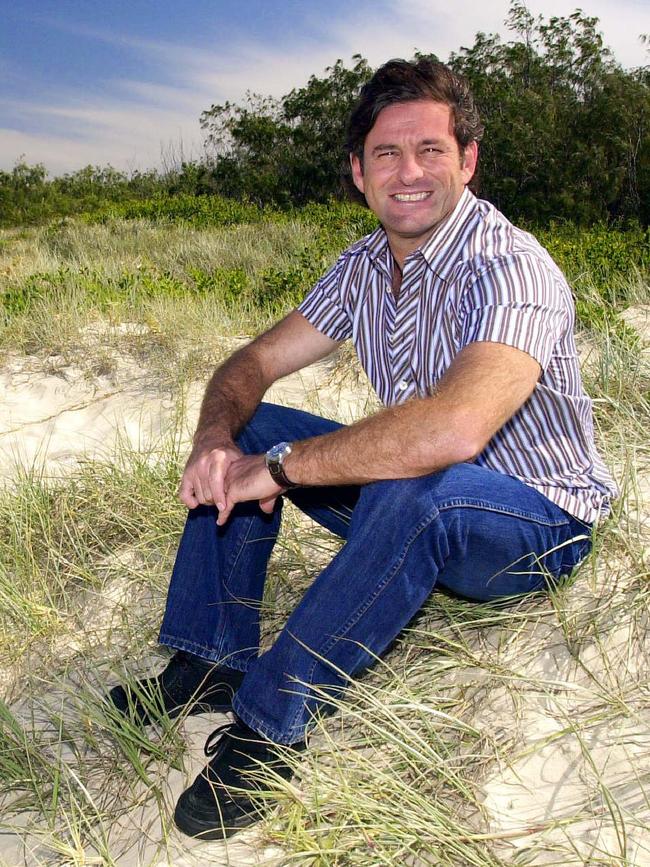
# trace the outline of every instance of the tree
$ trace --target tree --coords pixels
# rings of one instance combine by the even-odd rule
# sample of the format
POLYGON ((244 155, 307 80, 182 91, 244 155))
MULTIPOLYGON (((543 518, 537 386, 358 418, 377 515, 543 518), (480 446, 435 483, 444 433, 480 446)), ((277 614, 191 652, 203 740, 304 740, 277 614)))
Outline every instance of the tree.
POLYGON ((201 125, 208 133, 207 142, 212 151, 213 176, 221 192, 232 195, 245 195, 254 201, 284 205, 326 200, 330 195, 342 195, 340 177, 344 164, 343 146, 346 120, 360 87, 373 74, 366 60, 355 54, 352 67, 348 69, 340 59, 326 70, 325 78, 311 77, 305 87, 294 89, 280 100, 249 93, 243 106, 230 103, 214 105, 200 116, 201 125))
POLYGON ((469 79, 487 129, 481 149, 482 193, 510 216, 540 222, 562 217, 586 223, 609 217, 643 217, 642 202, 647 193, 648 157, 648 117, 650 109, 647 70, 626 71, 616 64, 597 30, 597 20, 576 11, 567 18, 552 17, 547 23, 540 17, 534 18, 521 2, 513 2, 507 21, 508 27, 520 38, 504 44, 498 36, 477 35, 474 45, 451 55, 450 65, 469 79))
MULTIPOLYGON (((598 20, 577 11, 567 17, 535 18, 520 0, 513 0, 506 23, 514 38, 504 43, 498 35, 477 34, 473 46, 451 54, 449 64, 469 79, 486 127, 479 165, 481 193, 511 217, 541 223, 560 217, 586 223, 606 218, 637 218, 647 223, 650 198, 650 148, 648 130, 650 111, 650 74, 647 68, 628 71, 616 63, 597 29, 598 20)), ((349 69, 338 59, 323 78, 311 77, 306 85, 277 100, 250 94, 243 105, 214 105, 200 116, 212 151, 209 171, 210 185, 203 176, 202 190, 210 186, 225 194, 283 205, 325 200, 332 195, 341 196, 340 171, 345 168, 342 148, 347 117, 361 86, 373 72, 363 58, 356 54, 349 69)))

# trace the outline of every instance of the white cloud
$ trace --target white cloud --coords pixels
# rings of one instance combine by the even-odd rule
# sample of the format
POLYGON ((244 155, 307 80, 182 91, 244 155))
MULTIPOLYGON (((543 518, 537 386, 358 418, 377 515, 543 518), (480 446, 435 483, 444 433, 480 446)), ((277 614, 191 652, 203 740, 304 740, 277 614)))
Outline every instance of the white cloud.
MULTIPOLYGON (((60 174, 90 164, 104 165, 109 164, 117 165, 116 153, 113 143, 102 143, 101 138, 91 141, 78 141, 68 136, 60 136, 44 134, 31 134, 8 128, 0 128, 0 165, 10 169, 23 154, 29 164, 44 163, 50 172, 60 174)), ((118 156, 123 168, 136 168, 139 154, 135 151, 128 152, 125 148, 118 156)))
MULTIPOLYGON (((648 53, 638 40, 639 35, 650 30, 650 8, 644 0, 591 0, 585 3, 578 0, 527 0, 526 5, 533 16, 541 15, 547 20, 552 17, 567 17, 579 8, 585 16, 599 18, 598 30, 603 33, 605 44, 613 49, 616 60, 628 68, 648 63, 648 53)), ((444 47, 439 53, 446 58, 450 49, 457 50, 461 44, 468 46, 473 44, 475 32, 482 31, 488 33, 499 32, 504 40, 513 38, 504 25, 510 6, 510 0, 492 0, 488 3, 476 4, 470 0, 456 0, 451 15, 447 6, 437 0, 402 0, 401 8, 420 22, 422 37, 435 42, 437 28, 441 28, 444 47)))
POLYGON ((197 157, 201 150, 201 138, 196 121, 196 114, 150 106, 142 107, 130 102, 107 102, 101 105, 91 103, 81 106, 57 105, 51 106, 35 104, 21 106, 30 119, 39 118, 47 131, 43 133, 24 132, 15 127, 0 129, 0 166, 11 167, 22 154, 29 163, 41 162, 54 174, 72 171, 87 164, 100 165, 110 164, 121 170, 130 171, 159 165, 172 154, 186 158, 197 157))

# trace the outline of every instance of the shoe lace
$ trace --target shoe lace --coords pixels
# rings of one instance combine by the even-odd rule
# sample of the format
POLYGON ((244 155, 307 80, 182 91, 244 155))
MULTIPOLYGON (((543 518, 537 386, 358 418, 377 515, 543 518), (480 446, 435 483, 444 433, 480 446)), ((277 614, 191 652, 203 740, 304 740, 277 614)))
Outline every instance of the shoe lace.
POLYGON ((216 728, 207 738, 204 748, 205 757, 212 758, 222 749, 226 742, 226 738, 232 735, 233 730, 238 727, 237 722, 228 722, 216 728))
POLYGON ((224 724, 214 730, 207 738, 204 748, 205 757, 212 758, 218 756, 231 744, 238 752, 250 755, 255 754, 262 756, 267 755, 272 746, 265 738, 244 726, 238 719, 224 724))

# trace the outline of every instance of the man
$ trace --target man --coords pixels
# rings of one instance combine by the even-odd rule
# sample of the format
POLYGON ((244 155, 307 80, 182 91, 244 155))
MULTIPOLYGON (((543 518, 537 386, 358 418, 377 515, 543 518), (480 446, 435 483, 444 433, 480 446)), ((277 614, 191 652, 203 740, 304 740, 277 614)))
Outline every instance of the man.
POLYGON ((381 228, 348 249, 293 313, 227 360, 209 382, 179 495, 190 511, 173 573, 160 640, 178 651, 164 672, 133 689, 115 687, 110 700, 123 712, 150 722, 153 707, 171 714, 233 709, 236 721, 214 732, 205 748, 212 761, 179 800, 174 819, 183 832, 209 839, 226 836, 257 818, 247 771, 268 762, 285 778, 291 773, 278 744, 301 750, 313 713, 384 651, 438 585, 471 600, 487 600, 532 592, 570 571, 589 549, 591 523, 606 512, 615 488, 594 447, 590 400, 583 393, 572 331, 574 316, 570 290, 555 264, 537 242, 467 190, 476 167, 482 127, 466 84, 441 63, 390 61, 365 86, 350 121, 348 144, 353 182, 381 222, 381 228), (268 560, 279 526, 282 494, 344 540, 346 544, 305 593, 270 650, 259 656, 259 611, 268 560), (272 382, 325 356, 350 337, 385 409, 347 428, 307 413, 259 403, 272 382))

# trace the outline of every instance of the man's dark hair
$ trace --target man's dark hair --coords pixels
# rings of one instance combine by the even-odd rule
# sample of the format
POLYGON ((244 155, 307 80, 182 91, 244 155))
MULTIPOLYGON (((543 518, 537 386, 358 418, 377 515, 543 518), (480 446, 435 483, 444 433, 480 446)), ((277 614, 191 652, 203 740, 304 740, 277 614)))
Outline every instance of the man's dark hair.
MULTIPOLYGON (((412 62, 401 59, 393 59, 378 68, 372 77, 361 89, 359 99, 352 111, 348 122, 345 146, 347 153, 356 155, 363 164, 363 150, 366 137, 374 125, 380 112, 389 105, 420 100, 432 100, 449 106, 452 113, 454 134, 462 154, 466 146, 473 141, 480 141, 484 130, 467 80, 442 63, 424 57, 412 62)), ((344 181, 349 193, 356 200, 365 202, 364 198, 355 188, 347 170, 344 181)))

